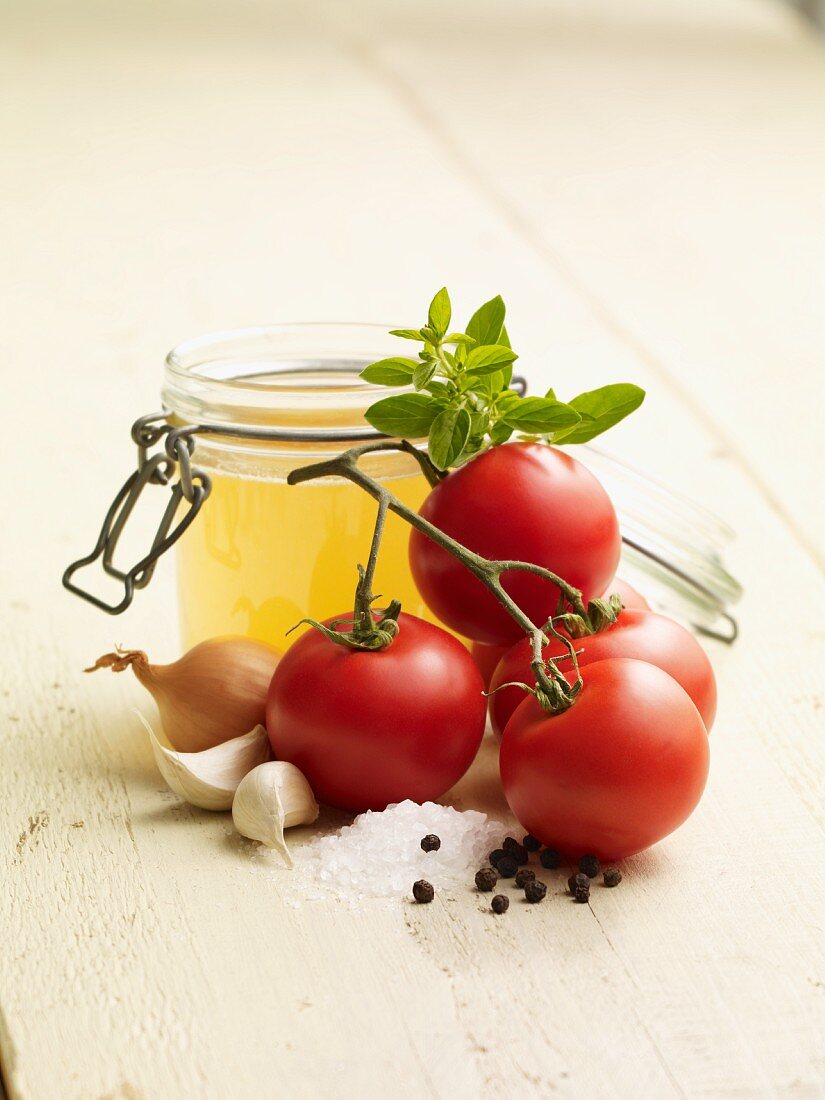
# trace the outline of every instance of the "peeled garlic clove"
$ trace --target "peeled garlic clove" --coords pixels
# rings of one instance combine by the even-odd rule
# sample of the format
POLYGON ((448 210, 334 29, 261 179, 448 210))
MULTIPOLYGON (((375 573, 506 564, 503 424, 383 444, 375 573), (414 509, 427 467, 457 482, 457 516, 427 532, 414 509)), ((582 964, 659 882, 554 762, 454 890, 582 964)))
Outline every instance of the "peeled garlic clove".
POLYGON ((301 771, 291 763, 280 761, 272 761, 258 765, 244 777, 238 786, 232 806, 233 823, 242 835, 281 852, 288 866, 292 867, 292 860, 284 838, 284 830, 295 825, 312 823, 318 818, 319 808, 308 782, 301 771))
POLYGON ((248 773, 271 757, 271 747, 265 727, 258 725, 250 732, 200 752, 192 753, 177 752, 161 744, 150 725, 138 711, 137 714, 149 734, 157 766, 171 790, 191 804, 204 809, 217 811, 230 809, 238 785, 248 773))

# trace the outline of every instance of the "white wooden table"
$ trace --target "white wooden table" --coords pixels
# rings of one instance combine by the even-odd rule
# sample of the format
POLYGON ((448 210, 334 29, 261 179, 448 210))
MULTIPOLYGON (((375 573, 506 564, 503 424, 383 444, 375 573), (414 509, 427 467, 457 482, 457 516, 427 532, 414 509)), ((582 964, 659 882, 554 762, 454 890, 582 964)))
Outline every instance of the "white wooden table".
POLYGON ((825 630, 822 416, 825 333, 825 54, 788 11, 757 0, 418 1, 414 4, 165 0, 162 5, 6 2, 0 35, 1 263, 3 406, 0 790, 0 1052, 11 1098, 494 1096, 822 1096, 825 1092, 823 769, 825 630), (169 563, 124 619, 111 620, 60 592, 61 568, 88 544, 112 489, 134 461, 127 425, 156 404, 162 355, 178 339, 212 329, 269 320, 343 318, 410 323, 442 281, 464 310, 500 290, 529 376, 569 392, 623 377, 649 388, 645 409, 615 433, 610 445, 726 516, 740 535, 729 562, 746 587, 738 645, 713 649, 722 695, 708 792, 697 814, 675 836, 631 864, 620 890, 600 892, 590 910, 557 899, 495 922, 472 893, 428 907, 368 905, 356 913, 326 902, 290 908, 282 878, 261 873, 221 816, 196 812, 166 793, 131 709, 143 696, 130 677, 84 679, 79 669, 114 642, 138 644, 167 659, 178 651, 169 563))

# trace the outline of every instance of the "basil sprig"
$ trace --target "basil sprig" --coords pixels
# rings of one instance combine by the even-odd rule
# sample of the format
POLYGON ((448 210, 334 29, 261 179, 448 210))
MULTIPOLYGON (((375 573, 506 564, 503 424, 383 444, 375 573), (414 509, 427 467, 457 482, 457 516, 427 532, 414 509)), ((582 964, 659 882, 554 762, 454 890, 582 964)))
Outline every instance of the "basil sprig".
POLYGON ((465 332, 450 331, 452 311, 448 290, 442 287, 429 306, 427 323, 419 329, 392 330, 391 334, 423 345, 416 358, 397 356, 376 361, 364 369, 360 376, 370 383, 388 386, 410 386, 413 391, 385 398, 368 407, 365 417, 374 428, 392 437, 427 438, 430 459, 441 470, 460 465, 486 447, 506 442, 514 434, 555 444, 586 443, 619 422, 641 405, 646 393, 631 383, 617 383, 584 393, 566 403, 558 400, 552 389, 543 397, 522 397, 509 387, 517 354, 512 350, 505 326, 505 304, 499 295, 484 304, 472 315, 465 332))

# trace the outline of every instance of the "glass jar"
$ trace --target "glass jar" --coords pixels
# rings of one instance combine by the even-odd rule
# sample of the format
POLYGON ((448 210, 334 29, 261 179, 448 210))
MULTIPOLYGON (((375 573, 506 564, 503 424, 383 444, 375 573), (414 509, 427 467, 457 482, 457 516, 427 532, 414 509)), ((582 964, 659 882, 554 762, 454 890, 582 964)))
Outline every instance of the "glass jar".
POLYGON ((653 608, 680 619, 702 633, 727 641, 735 639, 739 627, 729 608, 742 597, 742 586, 726 569, 723 558, 735 535, 729 525, 706 509, 659 482, 653 475, 628 463, 601 447, 588 444, 581 448, 578 456, 600 480, 612 499, 619 518, 623 542, 619 574, 643 593, 653 608))
MULTIPOLYGON (((358 563, 367 559, 377 507, 372 498, 346 480, 333 478, 289 486, 289 472, 338 453, 360 441, 380 438, 363 416, 373 401, 405 390, 366 384, 358 377, 365 364, 398 353, 398 342, 379 326, 356 324, 283 324, 218 333, 182 343, 167 356, 162 392, 164 413, 140 418, 132 427, 139 463, 111 504, 93 551, 66 568, 63 586, 112 615, 127 609, 136 589, 147 586, 158 558, 176 544, 181 631, 184 648, 220 634, 240 633, 288 646, 287 631, 305 617, 323 619, 351 611, 358 563), (171 492, 149 552, 128 570, 114 563, 117 545, 140 495, 152 484, 171 492), (96 563, 121 585, 120 598, 110 603, 74 580, 77 571, 96 563)), ((616 506, 624 542, 619 574, 639 587, 657 609, 676 615, 698 629, 731 641, 738 628, 729 608, 741 596, 741 587, 725 568, 722 556, 733 533, 722 521, 601 448, 587 445, 576 452, 602 481, 616 506)), ((412 581, 407 559, 408 527, 393 514, 388 515, 374 587, 384 600, 399 599, 407 612, 432 619, 412 581)), ((360 465, 416 511, 429 488, 414 457, 390 450, 365 456, 360 465)))
MULTIPOLYGON (((365 409, 377 399, 402 391, 367 384, 358 377, 365 364, 397 352, 397 341, 378 326, 351 324, 297 324, 268 326, 206 336, 179 345, 167 356, 162 397, 174 426, 208 426, 208 433, 196 431, 192 464, 208 475, 212 488, 198 516, 176 547, 180 621, 184 649, 208 637, 237 632, 286 646, 286 632, 305 617, 321 619, 351 611, 358 563, 367 561, 377 503, 352 483, 333 478, 289 487, 286 478, 291 471, 340 452, 355 441, 377 435, 364 420, 365 409), (232 431, 264 429, 271 438, 245 438, 232 431)), ((425 617, 429 615, 414 586, 407 563, 408 527, 392 514, 387 519, 373 591, 401 601, 405 610, 425 617)), ((415 459, 400 452, 366 455, 361 466, 414 510, 419 507, 429 487, 415 459)))

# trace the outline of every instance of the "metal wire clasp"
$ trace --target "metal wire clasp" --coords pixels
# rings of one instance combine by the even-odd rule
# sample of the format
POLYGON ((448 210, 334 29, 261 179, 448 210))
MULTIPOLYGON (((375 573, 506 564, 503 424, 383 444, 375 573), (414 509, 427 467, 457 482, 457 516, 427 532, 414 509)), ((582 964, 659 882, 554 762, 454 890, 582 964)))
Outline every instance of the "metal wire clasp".
POLYGON ((191 465, 197 427, 175 429, 168 423, 166 411, 139 418, 132 426, 131 435, 138 448, 138 467, 127 479, 107 511, 94 549, 86 556, 70 564, 63 574, 63 587, 113 616, 122 613, 131 603, 136 589, 144 588, 151 579, 158 559, 177 541, 193 521, 212 488, 207 474, 191 465), (168 486, 177 469, 179 478, 171 488, 171 494, 148 553, 125 572, 114 565, 113 560, 117 545, 132 512, 143 491, 149 484, 168 486), (79 569, 94 563, 101 558, 103 571, 123 583, 123 598, 117 603, 109 603, 76 584, 73 578, 79 569), (183 501, 188 505, 182 517, 172 526, 183 501), (164 448, 152 454, 150 450, 166 436, 164 448))

